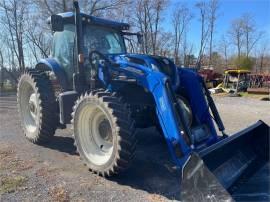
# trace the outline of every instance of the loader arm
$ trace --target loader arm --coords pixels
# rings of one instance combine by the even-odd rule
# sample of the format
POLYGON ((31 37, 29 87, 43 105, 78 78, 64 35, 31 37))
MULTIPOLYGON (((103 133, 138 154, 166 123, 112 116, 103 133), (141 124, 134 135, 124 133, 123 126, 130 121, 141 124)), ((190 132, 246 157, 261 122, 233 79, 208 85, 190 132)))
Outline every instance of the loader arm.
POLYGON ((189 136, 190 130, 184 124, 183 117, 177 112, 176 103, 173 99, 173 93, 171 89, 170 83, 165 76, 164 79, 162 75, 159 77, 153 74, 152 73, 151 76, 148 76, 147 80, 149 84, 149 89, 153 96, 155 101, 156 107, 156 113, 168 146, 170 152, 173 159, 176 163, 176 165, 180 167, 183 165, 191 151, 191 149, 185 140, 183 135, 189 136), (156 80, 155 84, 152 80, 156 80))

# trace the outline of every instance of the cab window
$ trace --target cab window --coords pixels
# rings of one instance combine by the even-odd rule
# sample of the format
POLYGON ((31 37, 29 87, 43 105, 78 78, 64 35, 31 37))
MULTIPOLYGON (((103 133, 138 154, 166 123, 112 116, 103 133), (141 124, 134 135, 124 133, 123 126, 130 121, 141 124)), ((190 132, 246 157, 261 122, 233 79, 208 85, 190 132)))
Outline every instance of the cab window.
POLYGON ((74 70, 74 57, 75 31, 75 26, 71 24, 68 24, 64 25, 64 31, 60 32, 55 32, 53 36, 52 51, 52 57, 56 59, 65 71, 67 75, 69 80, 71 80, 74 70))

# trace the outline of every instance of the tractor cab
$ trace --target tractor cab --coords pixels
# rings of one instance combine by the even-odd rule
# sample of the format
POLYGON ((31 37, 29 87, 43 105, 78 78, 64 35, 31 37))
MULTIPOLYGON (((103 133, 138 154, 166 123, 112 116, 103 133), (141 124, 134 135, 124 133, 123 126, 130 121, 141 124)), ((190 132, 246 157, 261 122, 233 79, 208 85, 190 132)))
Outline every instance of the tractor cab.
POLYGON ((86 73, 90 72, 91 67, 88 56, 90 52, 97 51, 103 54, 108 55, 118 55, 126 53, 126 48, 124 40, 124 35, 126 34, 124 31, 129 29, 129 25, 125 23, 120 23, 99 18, 91 16, 81 13, 82 28, 81 32, 82 36, 79 41, 76 41, 76 35, 75 16, 73 12, 68 12, 52 16, 48 20, 48 24, 52 25, 53 37, 52 48, 51 53, 51 57, 57 60, 57 61, 62 67, 64 69, 69 81, 71 81, 76 68, 77 62, 75 58, 77 50, 76 43, 80 43, 82 53, 83 57, 83 66, 86 73), (58 26, 54 25, 58 22, 58 26))

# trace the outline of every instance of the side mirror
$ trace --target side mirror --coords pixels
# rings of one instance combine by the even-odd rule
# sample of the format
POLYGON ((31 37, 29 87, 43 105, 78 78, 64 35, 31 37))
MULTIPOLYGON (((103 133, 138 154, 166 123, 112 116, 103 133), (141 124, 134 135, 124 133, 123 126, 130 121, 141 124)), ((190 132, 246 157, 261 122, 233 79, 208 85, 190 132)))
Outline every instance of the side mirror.
POLYGON ((139 44, 142 44, 143 42, 143 35, 139 32, 137 32, 137 40, 139 44))
POLYGON ((52 31, 56 31, 60 32, 64 30, 64 24, 62 16, 58 15, 52 15, 51 18, 51 27, 52 31))

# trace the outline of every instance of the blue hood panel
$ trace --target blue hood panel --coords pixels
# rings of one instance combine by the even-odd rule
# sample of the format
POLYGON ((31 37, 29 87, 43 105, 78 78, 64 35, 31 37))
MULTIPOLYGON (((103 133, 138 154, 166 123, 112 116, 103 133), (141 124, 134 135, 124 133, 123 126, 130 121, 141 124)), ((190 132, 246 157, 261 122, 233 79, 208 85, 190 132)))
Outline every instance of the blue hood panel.
POLYGON ((125 63, 127 62, 132 63, 136 65, 140 65, 150 69, 154 71, 158 71, 164 74, 168 77, 169 77, 173 87, 174 87, 178 86, 179 82, 179 78, 177 72, 177 68, 171 59, 165 57, 141 54, 120 54, 118 55, 109 55, 109 57, 117 63, 120 64, 123 62, 125 63))

